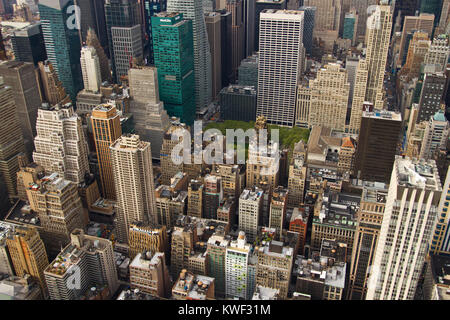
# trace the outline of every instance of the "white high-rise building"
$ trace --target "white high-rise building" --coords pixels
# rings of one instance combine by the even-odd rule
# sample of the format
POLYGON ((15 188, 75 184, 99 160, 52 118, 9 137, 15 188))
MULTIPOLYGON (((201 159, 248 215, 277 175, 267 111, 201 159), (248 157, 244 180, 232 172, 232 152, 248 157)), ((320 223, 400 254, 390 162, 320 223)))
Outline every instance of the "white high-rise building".
POLYGON ((249 299, 247 287, 248 287, 250 278, 248 270, 249 260, 251 245, 247 243, 245 232, 241 231, 239 234, 238 239, 230 243, 226 250, 225 265, 225 273, 226 295, 227 298, 241 298, 245 300, 249 299))
POLYGON ((262 207, 263 194, 264 194, 263 190, 257 188, 253 189, 245 189, 240 197, 239 202, 239 230, 244 231, 248 237, 249 241, 254 241, 256 240, 262 207))
POLYGON ((130 93, 132 99, 130 109, 134 116, 136 132, 142 140, 150 142, 152 147, 152 158, 160 159, 160 152, 162 147, 164 134, 170 125, 169 117, 164 107, 164 103, 159 99, 158 76, 156 67, 135 67, 130 69, 128 73, 130 93))
POLYGON ((120 242, 128 243, 128 230, 131 223, 138 222, 142 222, 145 224, 153 224, 157 222, 157 215, 152 164, 151 147, 149 142, 141 141, 139 135, 131 135, 127 134, 120 138, 110 146, 113 171, 115 185, 117 198, 116 206, 117 210, 117 235, 120 242))
POLYGON ((385 4, 383 5, 377 5, 374 11, 367 20, 367 25, 366 40, 367 46, 366 59, 368 66, 368 82, 367 87, 366 100, 374 104, 376 109, 384 109, 384 79, 387 62, 392 25, 392 6, 385 4))
POLYGON ((295 121, 296 95, 300 77, 303 69, 303 64, 304 50, 303 43, 304 11, 266 9, 261 12, 260 21, 258 83, 257 116, 262 115, 266 117, 268 123, 292 127, 295 121))
POLYGON ((192 0, 188 1, 184 0, 167 0, 167 12, 175 12, 182 13, 184 19, 192 20, 193 32, 194 63, 195 83, 195 94, 197 113, 205 107, 211 102, 212 96, 212 73, 211 56, 204 15, 203 0, 192 0))
POLYGON ((81 119, 74 111, 72 104, 69 103, 63 106, 58 104, 53 106, 44 103, 38 111, 38 116, 36 124, 37 135, 34 140, 35 146, 35 151, 33 155, 34 162, 42 166, 47 173, 58 173, 60 176, 77 184, 84 181, 85 174, 89 172, 88 151, 88 146, 83 131, 81 119))
POLYGON ((450 53, 450 49, 448 35, 438 35, 433 41, 429 49, 425 55, 424 62, 425 64, 429 64, 438 65, 438 71, 445 71, 448 61, 450 53))
POLYGON ((359 59, 358 65, 356 71, 354 86, 352 101, 350 121, 349 125, 348 132, 352 134, 359 134, 363 112, 363 106, 365 101, 365 97, 367 85, 368 75, 368 67, 365 59, 359 59))
POLYGON ((99 58, 94 47, 84 46, 81 51, 81 56, 80 60, 84 85, 84 89, 91 92, 98 92, 101 85, 101 78, 100 65, 99 58))
POLYGON ((447 119, 445 118, 445 114, 443 110, 439 110, 433 117, 431 117, 425 129, 424 137, 422 141, 421 149, 420 153, 420 157, 427 160, 433 157, 433 153, 438 149, 442 147, 445 148, 448 140, 450 128, 447 119))
POLYGON ((431 242, 438 214, 438 207, 442 190, 440 179, 435 162, 397 157, 394 163, 379 239, 368 285, 367 300, 410 300, 414 299, 417 286, 431 242))

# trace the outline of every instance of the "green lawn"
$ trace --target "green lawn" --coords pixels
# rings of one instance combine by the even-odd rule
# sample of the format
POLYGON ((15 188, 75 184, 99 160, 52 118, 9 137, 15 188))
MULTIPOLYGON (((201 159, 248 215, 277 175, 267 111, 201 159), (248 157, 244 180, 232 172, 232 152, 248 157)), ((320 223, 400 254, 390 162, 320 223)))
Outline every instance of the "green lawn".
MULTIPOLYGON (((279 129, 279 133, 280 143, 283 147, 293 150, 295 144, 301 140, 307 143, 309 137, 310 131, 306 129, 295 127, 293 128, 281 127, 274 125, 269 125, 269 130, 279 129)), ((228 120, 220 123, 209 123, 204 129, 205 131, 209 129, 215 128, 221 131, 224 136, 226 135, 226 129, 242 129, 245 131, 249 129, 254 128, 254 121, 248 122, 228 120)))

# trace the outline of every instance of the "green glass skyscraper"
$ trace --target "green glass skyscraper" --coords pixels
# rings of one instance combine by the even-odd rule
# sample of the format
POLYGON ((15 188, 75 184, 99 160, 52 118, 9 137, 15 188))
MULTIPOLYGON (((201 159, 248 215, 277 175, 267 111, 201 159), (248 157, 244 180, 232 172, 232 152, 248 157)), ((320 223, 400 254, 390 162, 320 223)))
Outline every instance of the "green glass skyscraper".
POLYGON ((163 12, 151 17, 154 53, 154 61, 158 71, 158 78, 160 98, 164 103, 165 108, 170 116, 179 117, 183 123, 189 125, 193 124, 196 112, 195 99, 194 58, 193 49, 193 40, 192 21, 183 19, 183 14, 163 12))
POLYGON ((40 19, 48 58, 56 70, 59 79, 70 96, 73 102, 76 100, 77 93, 83 88, 83 85, 80 62, 80 56, 81 46, 75 16, 75 12, 73 0, 40 0, 39 5, 40 19))

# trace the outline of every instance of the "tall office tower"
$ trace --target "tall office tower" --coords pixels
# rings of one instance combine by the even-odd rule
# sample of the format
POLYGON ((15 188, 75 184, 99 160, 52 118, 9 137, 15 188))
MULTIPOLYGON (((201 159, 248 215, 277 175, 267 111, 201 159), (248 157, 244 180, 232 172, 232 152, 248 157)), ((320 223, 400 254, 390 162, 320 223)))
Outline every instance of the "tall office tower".
POLYGON ((255 17, 254 15, 255 20, 254 27, 255 27, 254 38, 254 51, 259 51, 260 41, 260 13, 266 9, 281 10, 286 10, 287 8, 287 1, 285 0, 256 0, 255 7, 255 17))
POLYGON ((407 74, 409 78, 414 78, 419 76, 421 72, 421 66, 424 61, 425 56, 430 49, 431 43, 426 32, 419 32, 415 32, 410 42, 407 55, 406 62, 401 71, 401 73, 407 74))
POLYGON ((263 190, 256 187, 255 189, 246 188, 241 195, 239 199, 239 230, 245 232, 246 235, 248 235, 248 240, 251 242, 255 241, 257 236, 261 218, 260 220, 262 210, 263 190))
POLYGON ((145 252, 139 252, 130 264, 130 283, 131 289, 136 289, 144 293, 165 299, 170 291, 170 286, 169 271, 165 262, 165 254, 162 252, 147 251, 145 252))
POLYGON ((47 285, 45 280, 44 271, 49 264, 46 250, 43 241, 42 241, 36 228, 27 226, 14 226, 12 231, 6 241, 7 246, 16 275, 22 278, 25 274, 29 274, 34 280, 38 282, 44 295, 47 293, 47 285))
POLYGON ((261 19, 260 49, 259 56, 257 114, 257 116, 264 115, 267 119, 268 123, 292 127, 295 122, 295 111, 296 93, 300 75, 303 69, 302 65, 303 47, 302 43, 303 35, 304 12, 300 11, 276 11, 266 10, 260 13, 261 19))
POLYGON ((425 0, 427 1, 422 1, 421 0, 419 9, 420 13, 425 13, 432 14, 435 16, 434 25, 438 26, 440 19, 443 2, 443 0, 425 0))
POLYGON ((345 131, 346 117, 349 100, 350 84, 349 84, 347 71, 338 64, 331 63, 326 65, 318 71, 316 79, 310 81, 309 87, 310 96, 302 95, 303 90, 308 90, 308 88, 299 88, 299 96, 297 100, 298 105, 297 112, 297 122, 302 122, 303 115, 307 115, 307 121, 308 127, 319 126, 326 126, 339 131, 345 131))
POLYGON ((366 36, 367 40, 367 46, 366 61, 368 65, 368 78, 366 100, 373 103, 377 109, 384 109, 384 78, 387 62, 392 25, 392 11, 390 5, 378 5, 373 13, 367 20, 367 32, 366 36))
POLYGON ((209 44, 211 52, 212 74, 212 97, 215 101, 222 87, 222 75, 221 70, 222 54, 221 49, 222 51, 221 30, 221 17, 220 13, 216 12, 205 13, 205 20, 208 37, 209 44))
POLYGON ((41 104, 39 89, 34 66, 32 63, 27 63, 15 61, 9 61, 7 62, 0 63, 0 74, 3 78, 5 85, 11 87, 15 104, 15 108, 21 128, 27 153, 30 157, 33 150, 33 140, 37 130, 35 128, 38 110, 41 104))
POLYGON ((46 246, 49 256, 55 255, 61 250, 61 246, 66 245, 70 240, 70 233, 77 228, 84 228, 86 224, 82 203, 78 193, 77 185, 72 182, 61 177, 56 172, 37 181, 30 187, 26 190, 31 210, 37 212, 42 228, 40 232, 42 238, 46 246))
POLYGON ((129 230, 129 253, 131 260, 140 253, 148 251, 155 252, 166 252, 168 248, 167 230, 165 226, 155 227, 149 226, 142 223, 131 223, 129 230))
POLYGON ((69 7, 73 5, 73 0, 40 0, 39 5, 40 21, 41 21, 48 58, 51 62, 60 80, 70 96, 73 102, 75 102, 77 93, 82 89, 82 78, 80 64, 80 54, 81 44, 76 26, 74 21, 72 26, 69 21, 74 20, 69 14, 70 10, 69 7))
POLYGON ((231 78, 232 70, 231 66, 232 56, 231 44, 232 38, 231 28, 232 18, 231 13, 225 10, 218 11, 221 15, 221 42, 222 40, 221 47, 222 55, 221 59, 222 83, 222 87, 228 86, 231 82, 231 78))
POLYGON ((343 39, 350 39, 352 42, 353 46, 356 42, 357 26, 358 20, 358 16, 355 11, 347 13, 346 12, 344 19, 343 32, 343 36, 342 34, 343 39))
POLYGON ((251 253, 251 245, 247 243, 246 235, 244 231, 240 231, 237 239, 230 242, 226 250, 225 263, 225 290, 226 298, 240 298, 245 300, 249 299, 247 292, 247 289, 250 281, 250 276, 248 272, 249 260, 251 253))
POLYGON ((204 179, 203 178, 204 183, 203 202, 203 218, 212 219, 217 219, 217 211, 223 198, 222 179, 220 176, 212 175, 206 175, 204 179))
POLYGON ((297 208, 303 203, 305 187, 306 179, 306 167, 305 163, 306 157, 305 144, 301 141, 295 144, 293 154, 289 168, 288 185, 288 207, 293 208, 297 208))
POLYGON ((449 136, 450 131, 450 127, 449 123, 445 117, 445 113, 444 110, 439 110, 434 116, 430 117, 429 121, 426 126, 420 152, 420 159, 428 160, 433 158, 435 151, 446 147, 449 136))
POLYGON ((143 19, 144 37, 145 35, 146 41, 144 51, 145 51, 147 63, 154 66, 154 55, 152 23, 151 18, 156 14, 161 12, 165 12, 167 9, 167 0, 142 0, 141 3, 141 7, 143 19))
POLYGON ((172 140, 172 134, 176 134, 180 130, 186 129, 186 126, 184 124, 177 121, 172 121, 171 125, 165 133, 160 155, 161 169, 161 183, 165 185, 170 185, 172 177, 177 173, 181 171, 183 172, 183 163, 177 164, 172 161, 172 152, 173 148, 181 142, 183 138, 182 136, 177 140, 172 140))
POLYGON ((51 105, 61 104, 65 104, 71 101, 70 98, 59 79, 55 69, 50 61, 46 60, 46 61, 38 63, 39 71, 39 75, 41 87, 41 94, 43 102, 47 102, 51 105))
POLYGON ((107 289, 107 298, 112 297, 119 286, 112 242, 106 239, 85 235, 82 229, 75 229, 70 236, 70 243, 62 249, 54 261, 46 268, 44 272, 51 300, 76 300, 86 296, 89 290, 94 286, 101 290, 107 289), (75 271, 77 275, 76 283, 73 279, 75 271), (74 284, 71 287, 68 283, 74 284))
POLYGON ((359 59, 355 77, 353 93, 352 101, 352 105, 349 125, 348 132, 352 134, 359 134, 365 99, 366 90, 367 86, 368 74, 368 66, 365 59, 359 59))
POLYGON ((361 125, 357 146, 355 169, 355 173, 361 180, 371 181, 388 182, 391 175, 402 125, 402 120, 400 114, 388 111, 381 111, 377 110, 373 112, 364 111, 362 116, 361 125))
POLYGON ((111 71, 109 63, 109 61, 101 44, 94 30, 93 29, 89 29, 87 34, 86 41, 86 45, 89 47, 94 47, 99 60, 99 63, 101 75, 101 80, 102 82, 106 81, 111 82, 112 80, 111 71))
POLYGON ((317 8, 315 15, 314 36, 315 38, 319 38, 326 41, 329 39, 332 41, 336 40, 339 36, 339 32, 341 28, 342 0, 304 0, 304 6, 311 6, 317 8))
POLYGON ((441 101, 442 101, 446 86, 447 78, 446 74, 441 72, 431 73, 426 72, 424 78, 419 103, 419 113, 417 119, 417 123, 428 120, 437 112, 441 109, 441 101))
POLYGON ((73 110, 73 106, 70 103, 63 106, 60 105, 50 106, 44 103, 38 111, 38 116, 36 124, 37 135, 34 141, 36 150, 33 153, 33 160, 44 168, 47 174, 55 172, 66 179, 78 184, 84 180, 85 174, 89 172, 88 153, 88 149, 83 130, 81 120, 73 110))
POLYGON ((226 292, 226 278, 225 274, 226 260, 226 256, 227 248, 230 242, 229 238, 223 234, 215 233, 209 238, 207 243, 208 261, 208 270, 207 275, 215 279, 215 293, 216 297, 224 297, 226 292))
POLYGON ((244 32, 245 42, 244 57, 248 57, 252 55, 255 51, 255 21, 256 5, 256 1, 250 0, 244 0, 243 8, 244 22, 245 31, 244 32))
POLYGON ((396 19, 399 14, 401 18, 401 25, 403 25, 404 20, 406 16, 415 16, 416 12, 419 8, 419 0, 396 0, 395 2, 394 17, 396 19))
POLYGON ((98 37, 101 43, 101 47, 108 48, 108 40, 106 32, 106 26, 104 6, 105 0, 74 0, 74 4, 79 7, 81 15, 80 16, 80 29, 78 30, 80 38, 82 44, 86 42, 89 35, 89 29, 92 29, 98 37))
POLYGON ((449 203, 450 197, 450 170, 447 170, 447 174, 443 186, 442 193, 438 209, 438 218, 433 237, 431 244, 430 250, 432 254, 447 255, 450 253, 450 236, 449 223, 450 215, 449 211, 450 207, 449 203))
POLYGON ((160 100, 159 96, 158 77, 157 69, 155 67, 135 66, 129 70, 128 77, 131 100, 130 110, 134 116, 134 124, 136 132, 142 140, 150 142, 152 147, 152 159, 159 159, 164 135, 170 124, 168 115, 164 108, 164 104, 160 100))
POLYGON ((366 183, 363 187, 362 196, 358 216, 358 220, 353 248, 348 287, 347 299, 352 300, 365 300, 370 272, 374 259, 385 209, 387 194, 387 185, 380 183, 366 183))
POLYGON ((0 274, 4 274, 12 276, 14 275, 14 269, 7 246, 7 239, 10 238, 14 230, 15 225, 1 221, 0 224, 0 274))
POLYGON ((235 82, 237 79, 237 74, 239 66, 241 62, 245 57, 245 31, 244 12, 243 8, 244 2, 243 0, 226 0, 226 10, 230 12, 232 17, 231 32, 231 36, 232 40, 231 44, 232 48, 232 61, 231 66, 232 78, 232 82, 235 82))
POLYGON ((111 27, 112 46, 114 53, 113 74, 116 78, 118 83, 122 83, 122 81, 128 74, 129 69, 132 68, 133 62, 135 60, 140 61, 143 57, 142 33, 141 26, 137 24, 131 27, 111 27))
POLYGON ((397 157, 395 161, 386 202, 382 225, 371 273, 375 279, 370 279, 366 296, 366 300, 413 300, 418 283, 433 235, 433 228, 438 215, 438 206, 442 191, 441 183, 434 161, 425 162, 397 157))
POLYGON ((203 197, 204 185, 199 181, 195 180, 191 180, 188 187, 188 204, 187 215, 191 217, 202 218, 203 216, 203 197))
POLYGON ((408 40, 408 34, 415 30, 418 31, 426 32, 431 39, 433 30, 434 22, 434 15, 426 14, 421 14, 418 16, 405 16, 403 26, 399 54, 397 62, 397 66, 400 67, 404 64, 408 49, 409 45, 408 40))
POLYGON ((150 142, 141 141, 139 135, 124 135, 110 146, 115 187, 116 188, 118 225, 118 238, 121 242, 128 243, 129 227, 131 223, 138 222, 142 222, 145 224, 153 224, 157 222, 156 211, 156 206, 151 151, 150 142))
POLYGON ((242 60, 238 70, 238 84, 242 86, 253 86, 256 91, 258 88, 258 54, 256 53, 246 58, 247 59, 242 60))
POLYGON ((109 55, 111 62, 114 82, 120 82, 120 76, 126 75, 131 62, 133 58, 142 57, 141 17, 138 0, 105 0, 104 9, 105 9, 106 25, 110 55, 109 55), (117 71, 117 62, 121 70, 117 71), (115 50, 117 50, 118 58, 115 57, 116 53, 115 50), (131 50, 131 45, 133 48, 133 53, 131 50), (116 48, 113 47, 115 43, 116 48))
POLYGON ((82 70, 83 81, 84 85, 84 90, 92 92, 98 92, 100 88, 101 84, 101 78, 100 65, 99 58, 94 47, 90 47, 84 46, 81 50, 81 55, 80 62, 82 70))
POLYGON ((291 246, 286 246, 281 242, 273 240, 261 246, 256 250, 258 259, 256 279, 256 284, 269 288, 280 290, 280 299, 287 299, 293 264, 294 254, 294 250, 291 246))
POLYGON ((182 14, 162 12, 154 15, 152 18, 152 26, 153 42, 155 65, 157 69, 160 97, 169 116, 180 118, 182 122, 188 125, 192 125, 195 118, 195 87, 196 85, 194 71, 195 66, 194 57, 194 47, 192 27, 192 21, 184 19, 182 14))
POLYGON ((120 122, 120 116, 117 111, 115 106, 110 104, 104 104, 93 109, 91 117, 93 134, 98 162, 102 193, 103 197, 107 199, 115 200, 116 196, 114 182, 113 170, 109 146, 122 136, 122 130, 120 122))
POLYGON ((211 55, 208 40, 205 21, 202 4, 202 0, 195 0, 187 2, 180 0, 168 0, 167 5, 167 11, 182 13, 184 18, 192 21, 193 42, 194 64, 195 90, 195 101, 197 113, 208 106, 211 100, 212 93, 211 86, 212 81, 211 60, 211 55))
POLYGON ((287 202, 289 190, 281 186, 279 186, 273 190, 270 206, 269 223, 269 227, 276 229, 276 238, 279 239, 282 233, 286 217, 287 202))
POLYGON ((219 96, 220 111, 221 115, 221 119, 226 120, 230 120, 245 121, 247 122, 256 120, 256 109, 257 95, 255 87, 248 87, 240 85, 230 85, 222 89, 219 96))
POLYGON ((241 189, 245 188, 241 183, 241 175, 244 175, 241 171, 242 167, 238 165, 232 165, 222 164, 218 166, 218 174, 221 176, 223 189, 223 195, 226 197, 231 197, 238 198, 241 193, 241 189))
POLYGON ((438 27, 437 28, 435 32, 436 35, 449 33, 450 27, 450 0, 443 0, 442 9, 438 27))
POLYGON ((14 31, 11 36, 11 43, 14 54, 15 60, 17 61, 34 63, 34 65, 37 65, 39 61, 43 61, 47 60, 47 56, 41 23, 39 21, 38 23, 34 23, 20 29, 14 31))
POLYGON ((11 199, 17 195, 17 178, 16 174, 19 169, 19 156, 25 152, 24 140, 22 134, 17 113, 15 109, 15 105, 12 88, 4 85, 3 78, 0 78, 0 113, 4 122, 4 125, 0 126, 0 171, 3 176, 9 198, 11 199))
POLYGON ((300 6, 299 10, 304 12, 304 22, 303 39, 303 43, 305 50, 308 55, 312 55, 313 39, 313 33, 315 25, 315 17, 317 8, 316 7, 306 6, 300 6))
POLYGON ((434 38, 431 45, 429 49, 425 55, 424 63, 429 64, 438 65, 439 71, 444 71, 448 63, 449 58, 450 54, 449 37, 448 35, 441 34, 434 38))

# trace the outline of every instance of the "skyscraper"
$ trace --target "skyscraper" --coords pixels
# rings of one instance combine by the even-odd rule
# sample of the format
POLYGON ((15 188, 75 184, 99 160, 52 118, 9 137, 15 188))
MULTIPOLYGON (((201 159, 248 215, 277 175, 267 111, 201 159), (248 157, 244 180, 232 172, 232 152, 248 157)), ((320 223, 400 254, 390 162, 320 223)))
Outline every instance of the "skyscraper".
POLYGON ((109 44, 108 42, 113 75, 113 80, 120 83, 120 77, 127 74, 129 68, 133 58, 143 57, 142 42, 142 38, 141 15, 138 0, 105 0, 105 7, 106 26, 109 44), (116 59, 116 53, 118 56, 116 59))
POLYGON ((352 134, 359 134, 365 99, 366 90, 367 86, 368 74, 368 68, 366 60, 360 58, 357 65, 355 77, 351 108, 350 121, 349 125, 348 132, 352 134))
POLYGON ((355 174, 362 180, 385 182, 389 181, 393 166, 402 125, 401 114, 388 111, 382 111, 376 110, 373 112, 364 111, 362 116, 361 125, 357 146, 355 170, 355 174))
POLYGON ((229 245, 230 241, 225 235, 221 234, 215 234, 210 237, 207 243, 208 261, 208 275, 215 279, 215 293, 216 297, 221 297, 225 296, 226 281, 225 272, 226 252, 229 245))
POLYGON ((143 23, 146 41, 145 53, 149 55, 147 56, 149 65, 154 65, 154 56, 152 24, 151 19, 156 13, 163 12, 167 11, 167 0, 142 0, 141 3, 143 12, 143 16, 144 20, 143 23))
POLYGON ((232 81, 235 82, 237 78, 237 73, 239 66, 241 62, 245 57, 245 35, 244 12, 243 8, 244 4, 244 0, 226 0, 226 10, 230 12, 232 17, 231 30, 231 34, 232 42, 231 40, 232 60, 232 81))
POLYGON ((157 69, 154 67, 137 66, 130 69, 128 73, 130 93, 132 98, 129 110, 133 113, 136 133, 145 141, 150 142, 152 147, 152 158, 156 159, 160 159, 160 152, 163 142, 163 138, 166 131, 170 125, 169 117, 164 107, 164 103, 160 101, 159 94, 158 78, 157 69))
POLYGON ((256 240, 261 219, 262 203, 264 191, 258 188, 252 189, 246 188, 239 198, 239 229, 249 235, 248 239, 252 242, 256 240))
MULTIPOLYGON (((222 75, 221 71, 222 61, 222 52, 221 29, 221 17, 220 13, 216 12, 205 13, 205 20, 211 54, 212 72, 212 98, 216 99, 222 87, 222 75)), ((217 282, 216 285, 217 288, 217 282)))
POLYGON ((444 181, 443 186, 441 198, 439 203, 438 212, 438 220, 434 232, 433 238, 431 244, 430 250, 432 254, 448 255, 450 252, 450 211, 449 212, 450 207, 449 203, 450 193, 450 170, 447 170, 447 174, 444 181))
POLYGON ((210 104, 212 94, 211 85, 212 80, 211 61, 211 55, 207 35, 202 0, 193 0, 188 2, 181 0, 168 0, 167 7, 167 12, 175 12, 182 13, 184 18, 192 21, 193 39, 194 66, 195 86, 195 93, 196 109, 197 113, 210 104))
POLYGON ((431 117, 426 125, 421 147, 420 154, 420 158, 425 160, 432 159, 434 155, 435 151, 446 147, 450 132, 450 127, 449 123, 445 117, 445 110, 440 110, 431 117))
POLYGON ((88 149, 83 130, 81 120, 74 111, 73 107, 70 103, 63 106, 60 105, 50 106, 44 103, 38 111, 38 116, 36 124, 37 135, 34 141, 36 150, 33 154, 33 160, 44 168, 47 174, 53 173, 57 172, 60 176, 77 184, 84 181, 85 174, 89 172, 88 153, 88 149))
POLYGON ((424 121, 428 121, 433 115, 441 109, 441 103, 445 89, 447 81, 447 77, 445 73, 441 72, 426 72, 424 78, 422 88, 420 95, 419 106, 419 113, 417 119, 417 123, 424 121))
POLYGON ((47 254, 43 242, 40 237, 37 229, 33 227, 21 226, 14 226, 9 238, 6 239, 7 246, 16 275, 21 277, 28 274, 39 283, 43 294, 47 295, 47 287, 44 275, 44 269, 49 265, 47 254))
POLYGON ((316 7, 300 6, 299 10, 304 12, 304 21, 303 40, 303 44, 305 48, 307 54, 310 55, 312 54, 313 38, 313 34, 315 23, 315 16, 317 8, 316 7))
POLYGON ((41 23, 39 22, 27 26, 20 29, 15 30, 11 36, 11 42, 14 54, 15 60, 25 62, 33 62, 36 66, 38 62, 47 60, 47 56, 41 23))
POLYGON ((196 83, 194 55, 194 46, 192 28, 192 21, 183 19, 184 14, 170 13, 165 12, 156 14, 152 18, 152 25, 154 57, 158 75, 158 81, 160 97, 169 116, 180 118, 182 122, 192 126, 195 116, 195 92, 196 83))
POLYGON ((33 148, 33 141, 36 134, 36 122, 38 110, 41 104, 41 102, 35 68, 33 64, 29 63, 14 61, 0 63, 0 76, 3 77, 5 85, 11 87, 14 99, 16 111, 22 131, 22 133, 28 156, 31 156, 33 148))
POLYGON ((104 198, 113 200, 116 199, 111 154, 109 146, 122 136, 122 131, 120 121, 120 117, 114 105, 104 104, 95 108, 92 112, 91 118, 93 134, 98 161, 102 193, 104 198))
POLYGON ((428 0, 424 1, 421 1, 419 11, 420 9, 420 13, 425 13, 434 14, 435 17, 434 24, 436 26, 439 24, 441 13, 443 2, 443 0, 428 0))
POLYGON ((231 241, 226 250, 225 265, 225 270, 226 298, 236 298, 249 299, 247 292, 250 280, 250 275, 248 271, 251 245, 247 243, 245 232, 241 231, 237 240, 231 241))
POLYGON ((299 96, 297 99, 297 122, 301 123, 304 122, 303 118, 306 118, 308 127, 319 126, 326 126, 336 130, 343 131, 345 130, 347 110, 349 102, 350 85, 348 79, 348 72, 338 64, 331 63, 326 65, 318 71, 316 79, 311 80, 308 87, 299 87, 299 96), (303 93, 309 91, 309 95, 303 93))
POLYGON ((433 234, 433 227, 438 216, 438 206, 442 191, 442 188, 437 169, 434 161, 425 162, 397 157, 392 172, 380 234, 368 287, 366 300, 413 300, 414 296, 433 234))
POLYGON ((82 70, 83 81, 85 90, 93 92, 98 92, 100 88, 101 84, 101 78, 100 65, 99 58, 94 47, 90 47, 84 46, 81 51, 81 55, 80 62, 82 70))
POLYGON ((450 54, 449 39, 449 35, 441 34, 434 38, 430 47, 425 56, 424 61, 425 64, 430 64, 439 65, 440 71, 445 71, 449 58, 450 54))
POLYGON ((131 223, 136 222, 142 222, 146 224, 151 224, 157 222, 152 162, 150 142, 141 141, 139 135, 124 135, 110 146, 114 178, 117 200, 117 236, 120 242, 128 243, 128 230, 131 223))
POLYGON ((80 10, 80 27, 79 32, 82 43, 86 42, 89 35, 89 29, 92 29, 93 31, 99 39, 101 44, 104 48, 108 48, 108 40, 106 32, 106 26, 104 6, 105 0, 74 0, 74 4, 78 6, 80 10))
POLYGON ((384 109, 384 78, 387 62, 388 53, 392 26, 392 10, 390 5, 382 4, 384 5, 378 5, 367 21, 367 32, 366 36, 367 40, 367 46, 366 61, 368 65, 368 82, 367 87, 366 100, 374 104, 376 109, 384 109))
POLYGON ((261 12, 259 65, 258 74, 258 85, 257 116, 262 115, 266 117, 268 123, 292 127, 295 122, 295 110, 296 94, 299 81, 299 77, 303 69, 302 65, 303 47, 302 43, 303 39, 304 11, 296 11, 266 10, 261 12))
POLYGON ((353 248, 348 287, 349 288, 347 296, 349 300, 364 300, 366 295, 369 275, 371 271, 370 269, 373 264, 383 218, 386 203, 387 191, 386 189, 387 185, 378 183, 368 183, 363 187, 363 191, 358 214, 358 221, 353 248))
POLYGON ((55 69, 50 61, 46 60, 46 61, 38 63, 40 83, 41 85, 40 89, 42 97, 43 102, 48 102, 52 106, 58 104, 65 104, 71 101, 69 95, 67 95, 66 91, 63 85, 59 79, 55 69))
POLYGON ((104 50, 98 38, 93 29, 89 29, 87 34, 86 41, 86 45, 90 47, 94 47, 96 51, 96 53, 99 59, 100 70, 101 74, 101 78, 102 82, 105 81, 111 82, 112 79, 110 65, 109 67, 109 62, 104 50))
POLYGON ((15 105, 12 88, 4 85, 3 78, 0 78, 0 113, 4 122, 4 125, 0 126, 0 170, 3 176, 7 189, 8 194, 10 198, 14 197, 17 193, 17 179, 16 174, 19 169, 19 155, 23 154, 25 151, 24 141, 17 114, 15 110, 15 105))
POLYGON ((260 13, 266 9, 280 10, 284 10, 287 9, 287 1, 285 0, 257 0, 255 4, 255 11, 254 20, 255 18, 254 26, 255 30, 254 35, 254 51, 259 51, 260 35, 260 13))
POLYGON ((41 0, 38 5, 46 49, 48 57, 56 71, 60 80, 70 96, 73 102, 75 102, 77 93, 82 89, 82 78, 80 64, 79 65, 81 44, 76 24, 75 18, 68 13, 72 11, 68 7, 74 5, 73 0, 41 0))

